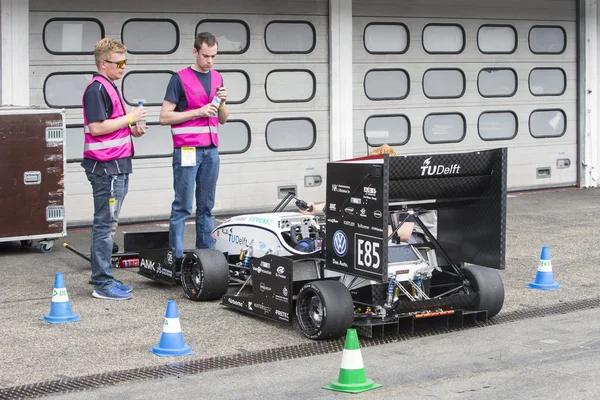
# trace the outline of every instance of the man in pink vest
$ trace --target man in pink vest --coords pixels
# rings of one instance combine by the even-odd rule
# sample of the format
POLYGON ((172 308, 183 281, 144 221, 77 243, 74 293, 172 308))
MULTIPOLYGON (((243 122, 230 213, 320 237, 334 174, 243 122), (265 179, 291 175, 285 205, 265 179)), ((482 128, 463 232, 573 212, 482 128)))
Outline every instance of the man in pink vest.
POLYGON ((108 37, 97 42, 94 48, 95 61, 98 71, 86 87, 83 95, 84 147, 82 166, 92 187, 94 203, 94 217, 91 236, 91 282, 94 286, 93 297, 114 300, 126 300, 131 298, 132 287, 115 280, 112 271, 111 259, 114 235, 118 222, 119 213, 128 190, 129 175, 132 171, 132 157, 134 152, 132 137, 141 137, 147 130, 146 125, 137 127, 135 123, 146 118, 146 109, 135 107, 127 114, 124 101, 114 82, 122 77, 126 63, 126 46, 108 37))
POLYGON ((227 122, 229 112, 226 106, 227 94, 221 75, 212 68, 218 51, 218 44, 214 35, 207 32, 198 33, 195 39, 193 52, 195 63, 173 75, 169 83, 160 114, 160 125, 171 125, 174 150, 173 157, 174 200, 172 204, 169 232, 169 246, 175 249, 176 258, 179 264, 183 255, 185 222, 192 213, 194 193, 196 197, 196 236, 195 249, 213 248, 211 233, 214 222, 213 211, 219 167, 218 138, 218 125, 227 122))

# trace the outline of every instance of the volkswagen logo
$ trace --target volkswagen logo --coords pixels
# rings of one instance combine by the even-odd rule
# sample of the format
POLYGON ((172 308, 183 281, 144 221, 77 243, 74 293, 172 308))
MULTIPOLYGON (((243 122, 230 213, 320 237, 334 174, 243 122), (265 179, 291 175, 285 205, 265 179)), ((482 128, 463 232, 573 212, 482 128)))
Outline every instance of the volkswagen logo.
POLYGON ((348 247, 348 241, 346 235, 343 231, 339 230, 334 233, 333 240, 333 245, 334 251, 339 257, 343 257, 347 253, 348 247))

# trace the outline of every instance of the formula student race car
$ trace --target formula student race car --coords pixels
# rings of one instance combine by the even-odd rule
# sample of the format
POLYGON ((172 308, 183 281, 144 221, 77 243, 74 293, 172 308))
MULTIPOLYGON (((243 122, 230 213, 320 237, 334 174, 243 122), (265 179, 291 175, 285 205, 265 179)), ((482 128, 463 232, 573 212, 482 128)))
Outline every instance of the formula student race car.
MULTIPOLYGON (((223 305, 246 313, 291 325, 295 314, 304 336, 313 339, 337 338, 345 335, 347 328, 355 326, 361 335, 372 336, 375 329, 397 332, 402 325, 414 326, 415 321, 431 317, 462 321, 466 317, 484 321, 500 312, 504 299, 503 283, 497 269, 504 269, 506 193, 506 148, 479 152, 399 157, 375 156, 328 163, 326 220, 324 225, 313 216, 282 211, 295 196, 291 193, 272 213, 235 216, 213 230, 215 249, 187 251, 181 266, 181 281, 186 296, 193 300, 220 300, 223 305), (391 216, 398 212, 411 214, 428 239, 421 244, 394 243, 388 230, 400 228, 391 216), (418 216, 426 210, 436 210, 438 217, 437 236, 432 234, 418 216), (231 282, 242 286, 235 294, 227 294, 231 282)), ((296 204, 301 207, 307 205, 299 199, 296 204)))

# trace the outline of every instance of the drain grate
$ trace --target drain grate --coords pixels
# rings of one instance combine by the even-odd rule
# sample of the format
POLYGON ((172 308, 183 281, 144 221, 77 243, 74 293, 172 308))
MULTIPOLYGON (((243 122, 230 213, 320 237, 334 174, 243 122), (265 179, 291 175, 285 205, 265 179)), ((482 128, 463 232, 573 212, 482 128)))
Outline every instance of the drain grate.
MULTIPOLYGON (((185 362, 168 364, 163 366, 139 368, 44 382, 0 389, 0 400, 13 400, 40 397, 51 394, 75 392, 139 381, 197 374, 212 370, 220 370, 277 361, 294 359, 339 352, 343 350, 344 338, 334 340, 313 342, 228 356, 220 356, 185 362)), ((445 329, 435 328, 420 329, 413 332, 367 339, 361 338, 361 347, 367 347, 403 341, 415 338, 425 337, 477 327, 496 325, 528 319, 560 314, 564 314, 600 306, 600 298, 594 298, 528 310, 508 312, 489 320, 487 324, 478 323, 469 326, 445 329)))

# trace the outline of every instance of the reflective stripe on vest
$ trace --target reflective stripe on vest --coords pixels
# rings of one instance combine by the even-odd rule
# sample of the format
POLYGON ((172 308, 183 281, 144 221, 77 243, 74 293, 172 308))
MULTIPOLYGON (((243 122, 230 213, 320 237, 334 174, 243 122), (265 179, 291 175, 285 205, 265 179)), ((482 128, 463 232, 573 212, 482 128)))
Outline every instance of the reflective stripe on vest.
POLYGON ((126 136, 128 137, 99 142, 91 143, 84 143, 84 151, 91 151, 107 149, 116 148, 132 142, 131 136, 126 136))
MULTIPOLYGON (((218 146, 218 115, 213 117, 198 118, 175 125, 173 125, 171 129, 174 147, 206 147, 212 145, 218 146)), ((215 89, 222 85, 222 78, 219 73, 211 69, 209 73, 211 74, 211 92, 207 94, 202 84, 192 69, 189 67, 178 72, 185 94, 188 106, 184 111, 201 108, 212 101, 215 95, 215 89)))

